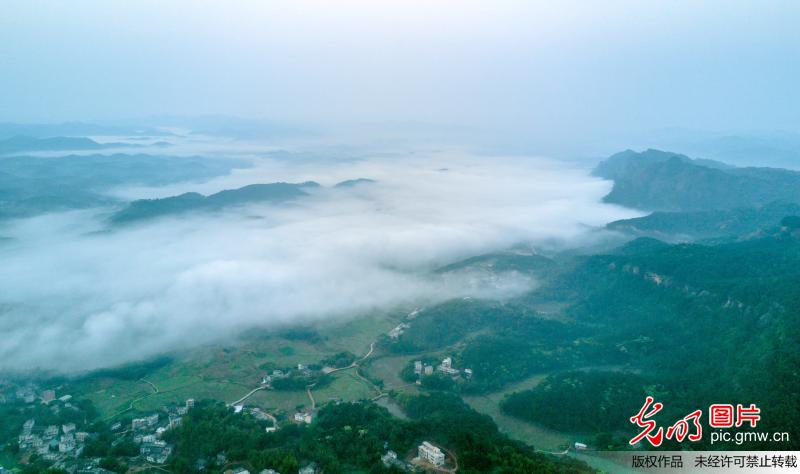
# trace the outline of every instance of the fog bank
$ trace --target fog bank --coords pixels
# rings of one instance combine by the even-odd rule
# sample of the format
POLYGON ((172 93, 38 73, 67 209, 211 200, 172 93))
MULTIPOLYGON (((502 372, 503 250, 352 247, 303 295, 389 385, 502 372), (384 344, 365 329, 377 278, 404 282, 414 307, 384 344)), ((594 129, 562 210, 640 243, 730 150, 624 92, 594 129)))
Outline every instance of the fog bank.
POLYGON ((129 198, 173 195, 190 190, 208 193, 255 183, 316 180, 324 185, 293 204, 255 205, 215 214, 190 214, 109 231, 106 222, 109 210, 100 209, 49 215, 12 222, 1 233, 13 240, 0 246, 0 369, 75 371, 113 365, 233 336, 244 330, 359 316, 405 304, 428 304, 450 298, 468 296, 506 298, 534 288, 536 282, 513 273, 492 279, 469 273, 442 276, 431 273, 437 266, 524 242, 540 248, 590 243, 592 228, 636 213, 600 202, 612 184, 546 159, 489 157, 440 152, 406 156, 295 163, 289 160, 262 159, 252 168, 200 184, 116 190, 129 198), (337 181, 363 177, 376 181, 345 188, 332 188, 337 181))

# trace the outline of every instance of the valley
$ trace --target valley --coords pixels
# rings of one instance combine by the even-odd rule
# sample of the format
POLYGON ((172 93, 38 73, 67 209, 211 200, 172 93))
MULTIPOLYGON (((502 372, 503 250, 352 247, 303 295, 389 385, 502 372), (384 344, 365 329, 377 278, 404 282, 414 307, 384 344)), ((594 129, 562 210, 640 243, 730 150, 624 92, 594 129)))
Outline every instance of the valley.
MULTIPOLYGON (((254 328, 226 340, 168 352, 147 360, 89 372, 76 377, 38 376, 33 393, 46 388, 80 402, 95 421, 83 420, 91 438, 124 441, 136 430, 104 431, 168 412, 169 423, 161 433, 170 444, 155 445, 166 458, 153 457, 171 469, 206 459, 179 439, 189 433, 178 425, 180 419, 207 416, 230 423, 226 409, 242 419, 234 423, 249 442, 271 447, 290 464, 311 461, 339 470, 346 461, 327 452, 310 456, 301 440, 322 427, 327 416, 353 416, 374 427, 402 423, 402 441, 381 441, 407 452, 427 429, 465 470, 489 460, 469 457, 469 432, 475 423, 528 459, 546 459, 559 469, 608 469, 602 451, 625 449, 634 431, 626 419, 637 410, 646 393, 656 393, 670 404, 663 419, 720 397, 734 401, 756 400, 773 411, 761 421, 768 427, 794 426, 796 394, 764 382, 766 376, 792 387, 798 355, 790 328, 797 321, 795 280, 800 276, 800 227, 791 213, 797 205, 770 204, 745 210, 699 211, 707 214, 659 213, 607 225, 619 243, 602 252, 540 252, 513 248, 467 258, 433 269, 432 274, 444 280, 468 274, 490 282, 509 275, 537 281, 529 291, 496 299, 468 295, 423 305, 401 305, 357 314, 345 319, 267 329, 254 328), (769 355, 764 361, 747 357, 750 350, 769 355), (720 222, 707 217, 713 212, 722 212, 720 222), (715 345, 702 344, 713 333, 715 345), (716 376, 704 378, 713 364, 716 376), (263 438, 258 426, 272 437, 263 438), (450 416, 461 412, 457 423, 450 416)), ((267 461, 248 451, 231 458, 222 437, 214 445, 232 461, 254 466, 267 461)), ((10 378, 5 383, 8 400, 25 387, 10 378)), ((116 462, 142 466, 139 458, 121 456, 116 462)), ((624 173, 624 162, 615 157, 616 173, 624 173)), ((629 160, 649 160, 647 155, 626 155, 629 160)), ((368 457, 386 454, 371 446, 368 457)), ((259 199, 273 199, 259 191, 259 199)), ((60 459, 57 465, 74 465, 60 459)))

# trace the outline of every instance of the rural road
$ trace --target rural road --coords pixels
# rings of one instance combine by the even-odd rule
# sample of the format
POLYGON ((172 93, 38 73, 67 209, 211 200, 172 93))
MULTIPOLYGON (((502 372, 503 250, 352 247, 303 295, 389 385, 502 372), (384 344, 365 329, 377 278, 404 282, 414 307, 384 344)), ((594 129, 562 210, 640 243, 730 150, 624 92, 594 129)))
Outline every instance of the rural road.
POLYGON ((245 395, 241 398, 229 404, 228 405, 228 406, 232 406, 237 405, 244 401, 258 391, 266 389, 263 385, 252 390, 245 395))

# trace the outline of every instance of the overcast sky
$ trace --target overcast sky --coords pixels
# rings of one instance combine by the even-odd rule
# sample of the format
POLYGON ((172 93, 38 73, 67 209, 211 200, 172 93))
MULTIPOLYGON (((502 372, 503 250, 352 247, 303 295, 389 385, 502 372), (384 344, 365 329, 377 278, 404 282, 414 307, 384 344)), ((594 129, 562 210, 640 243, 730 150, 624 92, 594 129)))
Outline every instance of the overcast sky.
POLYGON ((679 127, 702 129, 791 129, 800 123, 800 74, 800 2, 522 1, 216 1, 12 1, 0 5, 0 121, 102 120, 163 114, 221 114, 333 124, 351 122, 410 121, 555 136, 679 127))

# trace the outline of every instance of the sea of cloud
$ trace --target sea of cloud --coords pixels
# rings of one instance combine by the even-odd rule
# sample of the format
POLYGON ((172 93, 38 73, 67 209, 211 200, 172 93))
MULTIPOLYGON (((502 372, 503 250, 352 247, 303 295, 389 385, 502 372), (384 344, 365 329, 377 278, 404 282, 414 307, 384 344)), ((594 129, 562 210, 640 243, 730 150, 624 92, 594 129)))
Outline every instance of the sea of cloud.
POLYGON ((68 372, 109 366, 232 337, 250 328, 267 328, 365 316, 378 311, 466 296, 507 298, 535 288, 536 282, 516 273, 490 278, 467 271, 444 275, 431 272, 438 266, 523 243, 542 248, 584 245, 596 238, 597 228, 612 220, 635 216, 633 211, 602 203, 611 183, 590 176, 585 170, 542 158, 473 156, 462 152, 437 152, 365 155, 343 159, 258 158, 252 167, 203 183, 183 183, 166 187, 117 189, 115 194, 129 198, 165 196, 191 191, 210 193, 254 183, 318 181, 323 185, 307 197, 286 205, 252 205, 215 214, 189 214, 114 230, 106 228, 107 209, 76 211, 22 219, 6 225, 3 234, 14 239, 0 247, 0 369, 25 370, 37 368, 68 372), (347 188, 332 187, 341 180, 366 177, 376 181, 347 188))

